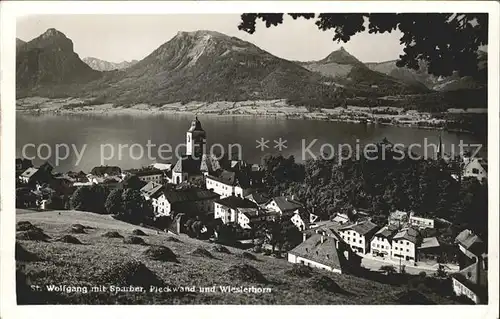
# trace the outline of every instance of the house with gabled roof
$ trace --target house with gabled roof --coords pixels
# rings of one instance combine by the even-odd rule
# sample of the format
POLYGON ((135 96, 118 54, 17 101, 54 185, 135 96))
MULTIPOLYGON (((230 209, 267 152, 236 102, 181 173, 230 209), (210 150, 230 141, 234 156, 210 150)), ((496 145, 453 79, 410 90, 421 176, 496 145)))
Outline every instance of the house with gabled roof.
POLYGON ((392 245, 392 241, 393 237, 397 234, 398 230, 397 226, 390 225, 386 225, 376 232, 372 238, 370 243, 371 247, 371 251, 373 256, 387 257, 391 256, 392 245))
POLYGON ((224 224, 231 223, 237 223, 243 228, 249 229, 253 226, 250 225, 275 219, 277 214, 273 214, 273 212, 268 212, 259 207, 257 204, 247 199, 236 196, 231 196, 223 198, 214 201, 214 219, 221 219, 224 224))
POLYGON ((151 181, 148 183, 140 189, 140 192, 143 197, 148 201, 152 199, 150 198, 155 195, 155 194, 159 192, 163 189, 163 185, 153 181, 151 181))
POLYGON ((391 255, 393 259, 400 259, 408 261, 417 261, 417 250, 422 240, 420 233, 416 229, 412 228, 404 228, 394 235, 392 240, 391 255))
POLYGON ((265 208, 269 210, 275 211, 280 213, 280 215, 287 215, 292 216, 297 209, 303 209, 304 205, 300 202, 296 200, 294 196, 279 196, 271 199, 265 204, 265 208))
POLYGON ((372 236, 376 233, 379 228, 377 225, 368 220, 360 222, 343 226, 338 230, 340 234, 344 241, 350 245, 353 250, 362 254, 368 253, 370 248, 370 243, 372 236))
POLYGON ((182 189, 165 189, 152 195, 153 209, 156 217, 167 216, 171 216, 173 212, 178 213, 184 213, 188 216, 198 216, 202 215, 206 217, 213 214, 213 204, 214 200, 218 199, 219 195, 208 190, 192 187, 194 188, 182 189))
POLYGON ((488 164, 486 160, 482 158, 473 157, 471 158, 464 158, 464 164, 462 174, 463 177, 473 177, 477 179, 481 182, 487 178, 488 168, 488 164))
POLYGON ((465 229, 456 236, 455 242, 458 246, 461 252, 469 258, 476 258, 487 251, 486 246, 482 239, 478 236, 468 229, 465 229))
POLYGON ((269 198, 262 194, 258 192, 252 192, 252 193, 244 197, 247 199, 255 203, 260 206, 264 206, 269 200, 269 198))
POLYGON ((248 176, 244 172, 238 171, 233 171, 222 169, 217 171, 206 175, 205 178, 205 187, 213 191, 221 196, 222 198, 232 196, 232 195, 237 196, 244 197, 250 194, 252 190, 250 187, 250 181, 248 176))
POLYGON ((311 237, 307 238, 300 244, 288 252, 287 258, 290 263, 294 263, 306 265, 306 266, 318 268, 337 273, 343 273, 353 269, 359 267, 360 263, 360 259, 340 237, 332 237, 321 234, 313 234, 311 237))

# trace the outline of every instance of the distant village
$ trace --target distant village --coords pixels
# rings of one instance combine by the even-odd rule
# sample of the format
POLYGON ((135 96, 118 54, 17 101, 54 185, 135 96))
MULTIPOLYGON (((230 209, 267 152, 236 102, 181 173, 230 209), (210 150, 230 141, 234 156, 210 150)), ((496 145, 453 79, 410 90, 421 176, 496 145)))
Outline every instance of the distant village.
MULTIPOLYGON (((451 275, 453 292, 458 296, 465 296, 475 303, 484 302, 486 295, 488 260, 486 243, 470 230, 465 229, 455 238, 452 244, 440 242, 432 231, 440 225, 453 223, 447 220, 425 218, 412 212, 394 211, 389 216, 386 224, 382 227, 372 222, 369 215, 361 211, 354 211, 353 215, 338 213, 328 220, 322 220, 299 199, 292 195, 269 198, 259 190, 263 183, 263 167, 258 164, 249 164, 242 160, 217 159, 214 155, 204 154, 207 135, 197 117, 186 132, 186 154, 178 159, 176 163, 155 163, 150 166, 137 169, 124 170, 116 166, 95 166, 89 173, 81 172, 56 173, 49 162, 35 168, 29 159, 16 159, 16 207, 29 209, 50 210, 53 197, 61 198, 62 208, 70 209, 68 200, 79 187, 99 185, 109 190, 128 188, 133 182, 145 201, 150 204, 154 216, 152 225, 159 230, 179 234, 188 232, 188 220, 200 220, 212 225, 224 225, 238 228, 236 238, 241 245, 247 244, 274 252, 275 248, 266 238, 272 236, 269 231, 257 232, 258 226, 269 222, 285 220, 290 221, 301 235, 301 240, 293 247, 281 247, 289 262, 323 269, 341 274, 361 266, 376 269, 392 267, 398 272, 433 273, 444 271, 451 275), (159 222, 166 219, 170 221, 166 224, 159 222)), ((476 178, 480 181, 487 177, 487 164, 481 159, 471 158, 464 162, 462 176, 476 178)), ((204 225, 199 232, 206 234, 199 240, 213 240, 223 242, 221 227, 213 227, 211 231, 204 225)))

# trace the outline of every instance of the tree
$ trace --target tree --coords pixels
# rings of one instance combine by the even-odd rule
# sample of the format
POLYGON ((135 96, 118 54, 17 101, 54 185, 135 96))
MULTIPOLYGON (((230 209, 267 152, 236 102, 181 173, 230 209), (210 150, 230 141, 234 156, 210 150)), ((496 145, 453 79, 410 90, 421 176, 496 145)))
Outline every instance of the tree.
POLYGON ((106 211, 110 214, 117 214, 121 212, 123 210, 122 201, 123 190, 119 189, 114 189, 116 190, 111 191, 107 198, 105 203, 105 207, 106 211))
POLYGON ((384 265, 380 267, 380 271, 381 271, 387 275, 392 275, 396 273, 397 272, 395 267, 391 265, 384 265))
MULTIPOLYGON (((421 61, 427 62, 428 73, 440 76, 447 76, 452 75, 454 71, 459 71, 461 76, 475 76, 486 77, 486 72, 479 70, 477 52, 479 47, 488 44, 488 14, 484 13, 472 14, 454 13, 325 13, 317 15, 310 13, 290 13, 293 19, 302 18, 313 20, 320 31, 334 30, 333 41, 347 43, 354 34, 368 30, 369 33, 380 33, 391 32, 398 29, 403 34, 399 42, 405 46, 404 51, 397 63, 397 67, 407 67, 418 71, 421 61)), ((246 13, 241 16, 241 21, 238 28, 251 34, 256 31, 256 21, 261 19, 267 27, 282 25, 284 13, 246 13)))
POLYGON ((144 218, 143 214, 144 200, 139 191, 134 189, 126 189, 122 194, 122 201, 123 209, 120 215, 126 219, 132 222, 137 222, 143 220, 144 218))
POLYGON ((89 188, 85 186, 80 186, 82 187, 77 188, 71 197, 70 201, 70 205, 72 209, 77 210, 85 211, 88 206, 86 206, 88 201, 89 195, 89 188))

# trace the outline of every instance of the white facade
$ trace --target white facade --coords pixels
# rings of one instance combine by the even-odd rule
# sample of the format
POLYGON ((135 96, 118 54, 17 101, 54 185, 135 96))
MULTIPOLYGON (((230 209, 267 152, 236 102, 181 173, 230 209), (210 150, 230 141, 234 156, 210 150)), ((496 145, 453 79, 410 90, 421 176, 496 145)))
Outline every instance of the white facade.
POLYGON ((156 217, 163 216, 170 216, 171 212, 171 205, 164 193, 157 198, 157 199, 153 198, 152 201, 153 209, 156 217))
POLYGON ((365 254, 369 251, 366 250, 366 239, 364 235, 362 235, 355 231, 351 229, 347 229, 343 230, 340 230, 339 232, 343 240, 350 245, 351 249, 352 249, 356 252, 361 252, 359 253, 365 254))
POLYGON ((152 181, 157 183, 161 183, 163 180, 163 173, 159 172, 158 174, 153 174, 149 175, 139 176, 137 177, 142 181, 146 182, 150 182, 152 181))
POLYGON ((223 198, 228 197, 234 195, 242 198, 249 195, 249 190, 243 188, 239 186, 233 186, 222 182, 216 179, 211 177, 210 175, 206 175, 205 182, 205 187, 210 190, 218 194, 223 198))
POLYGON ((305 222, 301 217, 298 211, 298 209, 291 218, 292 223, 301 231, 302 231, 306 230, 307 226, 305 222))
POLYGON ((416 251, 417 253, 416 247, 414 243, 409 241, 406 239, 398 238, 400 239, 393 239, 392 242, 391 255, 393 259, 397 259, 401 258, 403 260, 409 260, 416 261, 416 251))
POLYGON ((458 280, 452 276, 452 284, 454 293, 458 296, 463 295, 464 295, 470 299, 476 304, 480 301, 479 300, 478 296, 471 290, 463 284, 458 280))
POLYGON ((288 253, 288 262, 293 263, 298 263, 303 264, 307 266, 313 267, 341 274, 343 272, 339 269, 335 269, 330 266, 326 265, 298 256, 297 256, 292 253, 288 253))
POLYGON ((478 158, 467 159, 466 162, 463 172, 463 177, 474 177, 481 181, 485 178, 487 177, 487 172, 483 166, 481 164, 478 158))
POLYGON ((410 216, 409 222, 410 226, 415 226, 422 229, 425 228, 434 228, 434 221, 435 220, 426 218, 414 216, 410 216))
POLYGON ((375 235, 372 239, 371 242, 371 250, 373 255, 376 255, 375 249, 379 253, 377 254, 389 257, 391 256, 391 241, 384 237, 375 235))

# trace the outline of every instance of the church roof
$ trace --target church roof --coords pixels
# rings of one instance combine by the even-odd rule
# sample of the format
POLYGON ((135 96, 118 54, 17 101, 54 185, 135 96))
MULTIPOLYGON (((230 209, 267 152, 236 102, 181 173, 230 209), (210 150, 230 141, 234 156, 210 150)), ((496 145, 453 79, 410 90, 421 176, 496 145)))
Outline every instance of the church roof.
POLYGON ((210 172, 208 173, 214 172, 220 169, 221 168, 220 164, 218 160, 215 156, 208 154, 203 154, 200 165, 200 171, 205 172, 210 172))
POLYGON ((192 121, 191 126, 188 131, 189 132, 199 131, 203 131, 203 129, 200 122, 196 116, 195 120, 192 121))
POLYGON ((178 159, 178 160, 173 169, 173 172, 180 173, 196 174, 201 172, 200 171, 201 159, 197 159, 193 157, 189 156, 183 156, 178 159))

